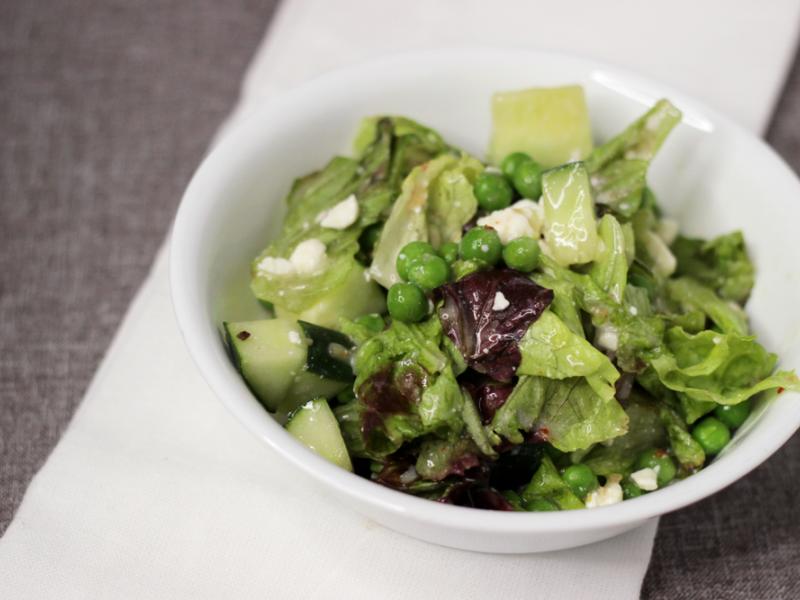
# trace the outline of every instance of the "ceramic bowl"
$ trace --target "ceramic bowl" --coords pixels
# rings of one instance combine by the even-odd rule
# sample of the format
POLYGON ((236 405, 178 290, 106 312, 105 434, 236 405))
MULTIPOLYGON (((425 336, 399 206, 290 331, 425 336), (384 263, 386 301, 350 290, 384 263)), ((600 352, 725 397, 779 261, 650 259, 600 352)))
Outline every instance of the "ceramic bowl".
POLYGON ((407 115, 438 130, 448 141, 482 157, 490 135, 490 97, 494 91, 575 83, 584 85, 596 139, 603 140, 621 130, 658 98, 669 97, 686 115, 655 159, 648 177, 666 212, 677 219, 688 235, 711 236, 739 228, 744 231, 757 271, 757 283, 747 307, 755 331, 766 348, 780 355, 784 368, 800 367, 800 181, 763 141, 699 102, 665 86, 589 60, 546 53, 512 50, 455 50, 393 56, 328 74, 267 103, 247 120, 231 127, 203 162, 185 192, 174 226, 171 250, 171 283, 176 315, 192 357, 215 393, 242 424, 308 477, 347 506, 394 530, 442 545, 495 553, 522 553, 574 547, 617 535, 649 520, 702 499, 741 478, 776 451, 800 426, 800 398, 790 392, 761 401, 724 453, 699 473, 653 493, 609 507, 557 513, 504 513, 444 505, 396 492, 333 466, 295 441, 257 402, 229 360, 219 331, 222 321, 262 317, 248 287, 250 262, 279 230, 284 210, 282 201, 295 177, 324 165, 333 154, 347 153, 361 117, 382 113, 407 115))

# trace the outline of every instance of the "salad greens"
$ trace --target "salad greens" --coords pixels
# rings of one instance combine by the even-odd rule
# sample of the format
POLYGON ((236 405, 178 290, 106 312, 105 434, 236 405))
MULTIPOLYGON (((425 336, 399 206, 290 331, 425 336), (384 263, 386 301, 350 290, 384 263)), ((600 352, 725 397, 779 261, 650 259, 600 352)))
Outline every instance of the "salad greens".
POLYGON ((334 463, 385 486, 439 502, 499 510, 548 511, 599 507, 650 493, 696 472, 723 450, 761 392, 800 391, 800 381, 793 371, 776 370, 778 360, 753 337, 744 308, 756 278, 741 231, 704 241, 679 235, 676 222, 664 216, 647 181, 648 167, 682 115, 668 100, 661 100, 616 137, 595 148, 582 88, 572 86, 497 93, 492 103, 494 126, 488 164, 448 144, 436 131, 401 116, 365 118, 355 138, 354 157, 335 157, 323 168, 296 180, 286 200, 287 211, 281 232, 252 263, 252 292, 274 311, 274 318, 223 324, 233 359, 255 396, 299 441, 334 463))

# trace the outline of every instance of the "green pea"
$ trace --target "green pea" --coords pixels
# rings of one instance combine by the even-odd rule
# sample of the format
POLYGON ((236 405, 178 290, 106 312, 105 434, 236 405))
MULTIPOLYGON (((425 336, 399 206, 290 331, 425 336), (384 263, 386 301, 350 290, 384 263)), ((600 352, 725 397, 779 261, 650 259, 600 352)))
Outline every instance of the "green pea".
POLYGON ((531 160, 518 165, 513 177, 514 186, 518 192, 522 197, 535 200, 539 198, 541 194, 542 167, 536 161, 531 160))
POLYGON ((423 291, 417 285, 410 283, 397 283, 390 288, 387 297, 387 305, 388 311, 391 317, 399 321, 411 323, 421 321, 428 313, 428 301, 423 291))
POLYGON ((415 241, 407 244, 402 248, 396 259, 396 268, 401 278, 407 281, 408 277, 408 266, 410 261, 426 254, 435 255, 436 253, 434 249, 429 243, 421 241, 415 241))
POLYGON ((501 256, 502 252, 502 244, 498 235, 494 230, 480 227, 474 227, 467 232, 462 239, 460 245, 460 254, 463 259, 481 261, 489 265, 493 265, 497 263, 501 256))
POLYGON ((559 509, 554 503, 544 498, 535 498, 525 503, 525 507, 527 511, 542 512, 558 511, 559 509))
POLYGON ((520 237, 509 242, 505 247, 502 254, 505 263, 509 267, 525 273, 533 271, 538 264, 540 256, 540 249, 538 241, 529 237, 520 237))
POLYGON ((741 426, 750 414, 751 408, 751 402, 749 400, 733 405, 719 405, 714 411, 714 415, 724 424, 730 428, 735 429, 741 426))
POLYGON ((511 203, 513 196, 513 189, 505 177, 501 174, 484 172, 477 176, 473 189, 474 194, 481 208, 487 211, 492 211, 502 209, 508 207, 511 203))
POLYGON ((730 431, 724 423, 715 417, 706 417, 694 426, 691 433, 693 438, 701 445, 706 454, 711 455, 717 454, 727 445, 731 438, 730 431))
POLYGON ((624 480, 621 485, 623 492, 623 499, 629 499, 638 497, 644 494, 644 492, 637 484, 630 480, 624 480))
POLYGON ((664 449, 651 449, 644 452, 638 457, 637 463, 637 470, 647 468, 655 469, 657 473, 657 482, 659 487, 662 487, 674 479, 677 473, 676 465, 664 449))
POLYGON ((407 279, 410 283, 414 283, 426 290, 431 290, 447 283, 450 274, 450 270, 446 261, 438 255, 425 254, 407 262, 407 279))
POLYGON ((439 247, 439 253, 449 265, 457 260, 458 256, 458 244, 454 242, 448 242, 439 247))
POLYGON ((576 495, 580 498, 584 498, 587 494, 598 486, 598 481, 596 476, 592 470, 587 466, 582 464, 575 464, 566 468, 563 473, 562 478, 576 495))
POLYGON ((372 332, 379 333, 384 330, 385 326, 384 319, 376 313, 373 313, 360 316, 354 319, 354 323, 366 328, 372 332))
POLYGON ((513 178, 518 168, 522 163, 532 161, 532 158, 527 153, 521 152, 515 152, 506 156, 502 161, 500 167, 502 171, 508 178, 513 180, 513 178))

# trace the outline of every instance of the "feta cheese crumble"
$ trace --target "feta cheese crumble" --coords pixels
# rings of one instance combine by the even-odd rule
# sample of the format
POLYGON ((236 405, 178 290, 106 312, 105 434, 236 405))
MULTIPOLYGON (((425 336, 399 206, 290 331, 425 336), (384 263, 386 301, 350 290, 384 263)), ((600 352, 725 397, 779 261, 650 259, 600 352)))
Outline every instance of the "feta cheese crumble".
POLYGON ((504 209, 494 211, 478 220, 477 225, 483 227, 490 227, 496 231, 501 241, 504 245, 516 238, 525 237, 539 238, 542 228, 543 218, 540 205, 530 199, 522 199, 504 209))
POLYGON ((495 295, 493 304, 492 309, 494 311, 501 311, 507 308, 511 304, 507 299, 502 292, 498 291, 495 295))
POLYGON ((297 345, 301 345, 302 343, 302 339, 298 332, 294 331, 289 331, 288 336, 290 343, 297 345))
POLYGON ((256 265, 257 273, 263 276, 270 275, 277 275, 282 276, 300 274, 304 275, 317 273, 324 267, 327 260, 325 245, 319 239, 312 238, 303 241, 298 244, 289 259, 276 257, 265 257, 256 265))
POLYGON ((345 199, 329 209, 319 214, 318 221, 322 227, 331 229, 342 230, 352 225, 357 221, 359 214, 359 206, 355 195, 352 194, 345 199))
POLYGON ((607 323, 601 325, 596 328, 595 337, 595 345, 610 351, 616 351, 618 348, 619 337, 618 332, 613 325, 607 323))
POLYGON ((585 500, 585 504, 586 508, 592 508, 612 505, 623 501, 623 491, 620 482, 622 478, 617 474, 612 474, 607 477, 606 484, 594 490, 588 494, 585 500))
POLYGON ((652 468, 644 468, 634 472, 630 476, 632 481, 641 489, 647 491, 655 491, 658 487, 657 478, 658 474, 656 470, 652 468))

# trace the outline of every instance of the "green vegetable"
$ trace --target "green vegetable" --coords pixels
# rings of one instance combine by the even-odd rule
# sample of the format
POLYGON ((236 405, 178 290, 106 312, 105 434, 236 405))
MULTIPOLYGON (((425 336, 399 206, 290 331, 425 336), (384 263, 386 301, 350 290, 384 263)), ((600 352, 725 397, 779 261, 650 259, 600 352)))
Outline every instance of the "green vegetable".
POLYGON ((625 500, 635 498, 643 495, 644 491, 637 485, 632 481, 626 478, 621 484, 623 491, 623 496, 625 500))
POLYGON ((743 310, 736 305, 726 302, 716 295, 714 291, 693 279, 686 277, 668 280, 666 287, 669 297, 682 306, 685 311, 698 310, 706 314, 722 332, 744 335, 748 333, 748 326, 747 317, 743 310))
POLYGON ((379 333, 385 329, 385 321, 381 316, 375 313, 363 315, 355 319, 354 323, 365 328, 374 333, 379 333))
POLYGON ((327 402, 323 397, 309 401, 297 410, 286 425, 288 432, 306 446, 324 458, 346 470, 353 472, 352 464, 343 438, 336 419, 327 402))
POLYGON ((492 99, 492 113, 493 127, 489 153, 490 160, 495 164, 512 152, 525 152, 546 167, 550 167, 585 158, 592 150, 591 126, 583 88, 577 85, 552 88, 538 88, 496 93, 492 99))
MULTIPOLYGON (((559 507, 553 502, 542 497, 538 497, 534 496, 530 501, 524 503, 524 509, 533 512, 545 512, 560 511, 559 507)), ((570 504, 575 501, 567 500, 570 504)))
POLYGON ((562 475, 563 479, 571 489, 576 496, 583 498, 591 491, 598 487, 598 481, 596 476, 590 468, 582 464, 576 464, 570 466, 565 469, 562 475))
POLYGON ((523 152, 513 152, 505 157, 501 162, 500 167, 504 175, 510 180, 512 180, 518 167, 525 162, 532 161, 532 158, 527 154, 523 152))
POLYGON ((529 237, 521 237, 513 240, 508 243, 503 250, 502 254, 505 264, 509 267, 525 273, 533 271, 539 263, 539 258, 541 251, 537 240, 529 237))
POLYGON ((625 409, 629 422, 627 433, 606 443, 597 445, 582 458, 583 463, 590 468, 598 475, 606 476, 610 475, 630 472, 639 454, 649 448, 660 446, 667 441, 664 428, 659 417, 658 409, 651 400, 635 395, 629 399, 625 409))
POLYGON ((540 377, 521 376, 505 403, 496 412, 491 423, 491 429, 497 435, 515 444, 521 444, 524 440, 523 432, 527 432, 533 429, 545 400, 547 389, 548 381, 540 377))
MULTIPOLYGON (((561 477, 551 459, 546 456, 542 460, 541 464, 531 481, 522 491, 520 495, 527 508, 535 506, 543 500, 552 503, 561 510, 567 510, 583 508, 584 504, 575 494, 570 487, 561 477)), ((534 510, 542 510, 541 507, 534 510)))
POLYGON ((793 372, 781 371, 772 374, 778 357, 769 353, 752 338, 734 333, 724 334, 709 330, 695 335, 688 334, 679 328, 671 328, 667 332, 661 354, 651 359, 650 363, 664 386, 694 401, 722 404, 738 404, 765 390, 781 387, 793 390, 800 390, 800 381, 793 372))
POLYGON ((514 189, 524 198, 535 200, 541 196, 542 190, 542 175, 543 169, 537 162, 530 160, 523 162, 516 167, 513 177, 514 189))
POLYGON ((458 430, 462 419, 464 396, 451 371, 445 369, 437 379, 423 391, 418 407, 418 412, 423 426, 432 430, 442 429, 449 430, 458 430))
POLYGON ((494 230, 488 229, 481 227, 474 227, 466 233, 460 243, 460 254, 463 259, 477 261, 487 265, 493 265, 499 261, 502 253, 502 244, 498 235, 494 230))
POLYGON ((417 322, 423 319, 428 313, 428 303, 427 298, 422 290, 416 284, 410 283, 397 283, 392 286, 389 291, 387 297, 387 307, 391 317, 400 321, 411 323, 417 322))
POLYGON ((589 262, 595 258, 598 250, 598 239, 593 200, 587 171, 583 163, 572 163, 546 172, 542 178, 545 237, 552 257, 559 265, 564 266, 589 262))
POLYGON ((487 211, 499 210, 508 207, 511 203, 513 196, 513 191, 510 184, 502 174, 483 172, 476 179, 474 186, 474 194, 481 208, 487 211))
POLYGON ((668 454, 663 449, 650 449, 641 454, 637 459, 636 466, 636 470, 647 468, 654 469, 657 473, 657 481, 658 487, 663 487, 673 480, 677 474, 677 470, 674 463, 668 454))
POLYGON ((444 284, 448 281, 450 268, 443 258, 437 255, 426 254, 410 261, 407 268, 408 274, 408 281, 416 284, 424 290, 431 290, 444 284))
POLYGON ((745 422, 751 411, 751 401, 745 401, 735 405, 725 405, 717 406, 714 410, 714 415, 723 423, 731 429, 737 429, 745 422))
POLYGON ((461 437, 455 440, 434 438, 426 440, 421 444, 415 468, 420 477, 434 481, 440 481, 449 475, 452 464, 465 456, 472 455, 477 456, 479 452, 469 437, 461 437))
POLYGON ((611 206, 616 212, 625 217, 631 217, 641 206, 646 184, 645 177, 649 164, 669 133, 681 121, 681 112, 666 100, 659 100, 651 109, 621 133, 593 151, 586 161, 587 168, 592 175, 592 184, 597 202, 611 206))
POLYGON ((610 214, 606 214, 600 220, 598 226, 598 233, 602 244, 601 249, 590 268, 589 273, 593 280, 617 302, 621 303, 624 296, 627 280, 628 266, 626 242, 623 229, 619 222, 610 214))
POLYGON ((692 436, 689 432, 686 424, 674 410, 667 406, 662 406, 659 413, 661 420, 665 427, 668 435, 672 452, 680 465, 690 470, 700 469, 705 461, 705 453, 703 448, 692 436))
POLYGON ((706 417, 693 427, 691 435, 699 444, 708 455, 717 455, 730 441, 731 435, 727 426, 715 417, 706 417))
POLYGON ((402 248, 398 254, 396 260, 396 271, 403 280, 408 280, 409 276, 408 268, 412 261, 427 255, 436 255, 436 251, 429 243, 422 241, 412 241, 402 248))
POLYGON ((742 232, 737 231, 708 241, 687 238, 679 236, 672 245, 672 250, 677 260, 676 274, 690 276, 711 288, 723 299, 742 303, 748 298, 754 283, 754 268, 747 254, 742 232))
POLYGON ((387 288, 401 279, 396 269, 396 257, 409 242, 418 241, 428 242, 435 248, 447 242, 458 242, 461 238, 462 228, 473 216, 478 206, 473 191, 473 183, 484 167, 480 162, 469 156, 457 157, 447 154, 438 157, 414 169, 403 182, 401 192, 394 204, 384 226, 375 251, 370 273, 377 282, 387 288))
POLYGON ((439 253, 445 261, 449 264, 453 264, 458 258, 458 253, 459 247, 457 243, 453 242, 448 242, 439 247, 439 253))
POLYGON ((533 375, 546 377, 552 379, 565 379, 571 377, 584 377, 596 394, 605 401, 613 401, 615 393, 614 384, 620 375, 606 355, 598 350, 582 337, 574 333, 551 311, 546 310, 528 329, 518 344, 522 359, 516 373, 520 375, 533 375))

